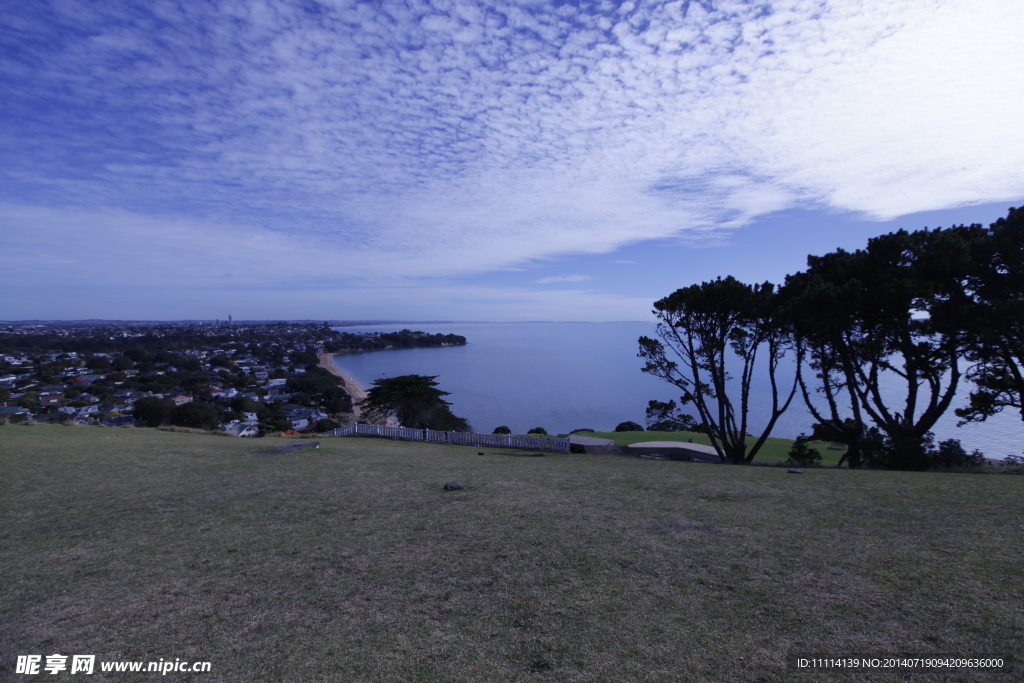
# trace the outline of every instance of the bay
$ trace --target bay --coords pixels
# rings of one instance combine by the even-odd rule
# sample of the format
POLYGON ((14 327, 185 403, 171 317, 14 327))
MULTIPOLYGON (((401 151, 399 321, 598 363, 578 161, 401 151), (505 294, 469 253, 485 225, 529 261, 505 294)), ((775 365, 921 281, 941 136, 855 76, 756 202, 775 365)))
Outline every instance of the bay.
MULTIPOLYGON (((643 362, 637 355, 639 336, 655 336, 654 322, 563 323, 525 322, 517 323, 457 323, 411 324, 403 326, 431 333, 458 334, 468 338, 465 346, 404 349, 337 355, 334 364, 368 389, 374 380, 408 374, 435 375, 457 415, 467 418, 476 431, 490 432, 499 425, 507 425, 517 434, 539 426, 554 434, 585 427, 608 432, 624 420, 644 424, 647 401, 678 399, 678 391, 665 382, 641 372, 643 362)), ((1021 453, 1019 442, 1024 426, 1013 412, 1005 412, 983 423, 956 427, 957 419, 951 409, 934 428, 937 439, 959 438, 967 450, 980 449, 991 458, 1021 453)), ((794 438, 801 432, 809 432, 813 419, 798 396, 777 423, 771 436, 794 438)), ((752 389, 749 431, 757 433, 769 418, 769 385, 760 373, 752 389)), ((376 325, 336 328, 348 332, 391 332, 404 327, 376 325)), ((970 387, 963 385, 954 407, 963 404, 970 387)))

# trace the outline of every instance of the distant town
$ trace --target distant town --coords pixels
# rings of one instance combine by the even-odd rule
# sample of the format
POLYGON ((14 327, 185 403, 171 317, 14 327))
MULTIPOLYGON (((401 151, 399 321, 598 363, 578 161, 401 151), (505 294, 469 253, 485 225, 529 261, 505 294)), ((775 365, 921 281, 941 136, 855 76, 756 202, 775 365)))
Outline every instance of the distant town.
POLYGON ((320 365, 321 354, 370 351, 423 346, 465 345, 465 337, 404 330, 397 332, 345 332, 323 322, 237 322, 231 320, 208 322, 109 322, 101 321, 0 323, 0 422, 32 421, 82 425, 173 427, 211 430, 246 437, 284 431, 326 431, 351 421, 354 401, 343 380, 320 365))

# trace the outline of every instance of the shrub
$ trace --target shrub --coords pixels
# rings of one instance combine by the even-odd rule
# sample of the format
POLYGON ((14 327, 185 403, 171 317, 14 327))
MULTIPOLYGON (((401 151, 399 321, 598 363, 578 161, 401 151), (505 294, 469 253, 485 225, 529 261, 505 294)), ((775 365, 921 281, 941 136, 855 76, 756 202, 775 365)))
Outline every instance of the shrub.
POLYGON ((215 406, 194 402, 190 402, 174 408, 170 414, 170 423, 175 426, 197 429, 206 429, 215 430, 223 420, 223 411, 215 406))
POLYGON ((136 401, 133 407, 132 413, 136 420, 148 427, 157 427, 167 423, 175 407, 174 402, 170 400, 151 397, 145 397, 136 401))
POLYGON ((805 434, 801 433, 795 441, 793 446, 789 452, 788 464, 803 466, 817 466, 821 465, 822 457, 818 451, 809 446, 810 438, 805 434))
POLYGON ((644 431, 644 427, 635 422, 631 421, 627 421, 621 423, 617 425, 614 431, 617 432, 621 432, 644 431))
POLYGON ((933 467, 946 468, 981 467, 984 463, 984 456, 978 449, 968 454, 958 439, 948 439, 939 443, 937 448, 931 452, 931 463, 933 467))
POLYGON ((591 433, 596 432, 596 430, 588 428, 579 428, 581 429, 576 429, 570 432, 570 434, 585 433, 591 433))
POLYGON ((504 425, 496 427, 491 434, 505 434, 509 435, 512 434, 512 430, 507 426, 504 425))
POLYGON ((328 419, 321 419, 314 424, 313 429, 315 432, 320 433, 329 431, 340 428, 341 424, 335 421, 328 419))
POLYGON ((531 434, 546 435, 548 434, 546 430, 542 427, 536 427, 529 430, 526 434, 531 434))

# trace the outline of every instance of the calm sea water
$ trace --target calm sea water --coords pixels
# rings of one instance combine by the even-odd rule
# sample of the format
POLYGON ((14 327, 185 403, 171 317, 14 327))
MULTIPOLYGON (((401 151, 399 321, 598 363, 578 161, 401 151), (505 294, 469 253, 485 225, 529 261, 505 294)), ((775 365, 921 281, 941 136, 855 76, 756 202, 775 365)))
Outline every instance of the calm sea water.
MULTIPOLYGON (((335 364, 369 389, 373 380, 407 374, 436 375, 441 389, 448 391, 454 413, 468 419, 476 431, 489 432, 499 425, 507 425, 518 434, 539 426, 554 434, 581 428, 609 431, 627 419, 644 424, 647 401, 679 398, 673 386, 641 372, 642 360, 636 357, 639 336, 655 336, 655 324, 642 322, 610 323, 460 323, 411 326, 432 333, 456 333, 469 339, 467 346, 393 350, 336 356, 335 364)), ((989 458, 1021 453, 1020 437, 1024 435, 1024 425, 1010 412, 982 424, 956 428, 956 419, 951 410, 934 429, 938 439, 959 438, 967 449, 980 448, 989 458)), ((812 419, 797 395, 789 411, 781 417, 771 435, 792 438, 811 429, 812 419)), ((759 382, 752 389, 750 421, 755 432, 767 422, 769 399, 767 382, 759 382)), ((401 327, 386 326, 344 327, 344 331, 393 331, 401 327)))

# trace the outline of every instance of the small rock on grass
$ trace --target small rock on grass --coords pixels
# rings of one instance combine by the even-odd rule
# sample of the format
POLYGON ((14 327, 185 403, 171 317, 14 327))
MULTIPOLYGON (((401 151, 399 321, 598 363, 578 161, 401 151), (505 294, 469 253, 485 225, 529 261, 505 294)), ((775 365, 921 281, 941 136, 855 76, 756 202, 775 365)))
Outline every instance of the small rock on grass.
POLYGON ((452 481, 445 484, 444 488, 446 491, 459 490, 464 489, 461 483, 457 481, 452 481))
POLYGON ((805 474, 804 470, 795 468, 788 469, 788 473, 795 474, 805 474))

